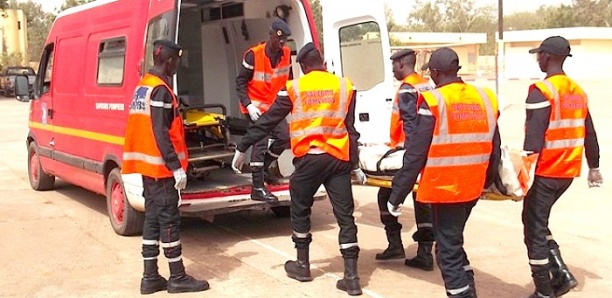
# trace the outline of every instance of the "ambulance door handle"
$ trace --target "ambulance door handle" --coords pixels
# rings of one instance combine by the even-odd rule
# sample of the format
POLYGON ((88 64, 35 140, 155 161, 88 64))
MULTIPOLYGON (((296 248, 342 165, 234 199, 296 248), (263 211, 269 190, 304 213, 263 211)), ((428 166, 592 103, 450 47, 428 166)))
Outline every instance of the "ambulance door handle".
POLYGON ((53 119, 53 111, 54 113, 53 109, 47 109, 47 115, 49 119, 53 119))
POLYGON ((49 143, 50 148, 51 147, 54 147, 55 143, 53 138, 49 143))

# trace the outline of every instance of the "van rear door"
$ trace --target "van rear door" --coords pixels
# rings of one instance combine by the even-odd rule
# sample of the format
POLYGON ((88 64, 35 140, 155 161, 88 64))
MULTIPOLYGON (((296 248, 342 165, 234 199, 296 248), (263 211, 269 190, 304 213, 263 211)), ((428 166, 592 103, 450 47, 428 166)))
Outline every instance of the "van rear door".
POLYGON ((336 0, 332 1, 322 1, 324 42, 324 53, 327 64, 328 70, 338 75, 348 77, 357 88, 356 117, 355 127, 361 134, 360 143, 379 143, 388 142, 389 134, 381 131, 389 131, 391 106, 393 95, 393 78, 390 57, 391 53, 383 2, 379 0, 336 0))

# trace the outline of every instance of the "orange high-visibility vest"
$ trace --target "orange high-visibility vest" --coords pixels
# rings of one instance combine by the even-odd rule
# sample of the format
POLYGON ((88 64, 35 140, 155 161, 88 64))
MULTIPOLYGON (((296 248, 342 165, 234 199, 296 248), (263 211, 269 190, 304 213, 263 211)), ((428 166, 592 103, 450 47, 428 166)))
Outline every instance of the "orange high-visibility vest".
POLYGON ((435 118, 435 128, 425 167, 422 173, 417 194, 417 201, 427 203, 455 203, 472 201, 478 198, 482 193, 486 178, 486 173, 492 149, 492 142, 497 123, 498 107, 496 98, 490 91, 482 89, 463 83, 453 83, 443 87, 422 93, 421 97, 428 105, 430 110, 420 109, 419 114, 425 115, 431 113, 435 118))
POLYGON ((554 178, 572 178, 580 176, 584 142, 586 132, 585 123, 588 111, 587 104, 587 95, 577 83, 565 75, 555 75, 535 84, 530 87, 539 89, 551 105, 551 111, 548 128, 545 133, 544 146, 539 155, 535 171, 535 175, 554 178))
MULTIPOLYGON (((395 147, 399 144, 403 145, 406 139, 406 137, 403 128, 403 121, 400 114, 399 101, 399 94, 403 92, 407 92, 409 90, 404 90, 398 89, 392 106, 391 122, 390 127, 390 140, 389 147, 395 147)), ((409 84, 415 88, 418 94, 433 89, 428 80, 424 78, 417 73, 413 73, 408 76, 402 80, 402 84, 409 84)))
POLYGON ((345 124, 345 120, 354 92, 352 83, 348 80, 323 71, 313 71, 298 79, 287 82, 287 93, 293 104, 293 108, 289 120, 292 153, 297 157, 307 154, 311 149, 316 148, 344 161, 349 161, 349 135, 345 124))
MULTIPOLYGON (((259 108, 262 112, 266 112, 274 102, 278 93, 285 85, 289 77, 290 67, 291 62, 290 57, 290 49, 286 46, 283 47, 283 53, 281 58, 274 69, 272 68, 270 59, 266 56, 265 49, 266 42, 250 48, 254 56, 254 69, 253 78, 248 82, 247 89, 247 94, 253 105, 259 108)), ((247 108, 240 104, 240 109, 243 114, 248 114, 247 108)))
MULTIPOLYGON (((170 107, 165 105, 162 107, 174 110, 175 117, 169 130, 170 139, 177 154, 183 169, 187 171, 188 159, 188 153, 185 141, 184 132, 182 121, 178 111, 178 101, 171 88, 160 78, 151 74, 146 74, 137 87, 135 93, 128 116, 125 138, 122 168, 122 173, 126 174, 135 173, 139 173, 144 176, 155 178, 162 178, 173 177, 172 171, 168 169, 155 141, 151 116, 151 94, 155 87, 162 86, 168 89, 173 98, 173 103, 170 107)), ((154 104, 163 104, 155 102, 154 104)))

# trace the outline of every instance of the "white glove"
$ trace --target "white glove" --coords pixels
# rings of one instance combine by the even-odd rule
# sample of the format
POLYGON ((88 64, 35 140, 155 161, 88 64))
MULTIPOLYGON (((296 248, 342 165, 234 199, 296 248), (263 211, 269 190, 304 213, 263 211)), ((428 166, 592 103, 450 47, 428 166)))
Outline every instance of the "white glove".
POLYGON ((173 171, 173 173, 175 181, 175 186, 174 184, 175 189, 180 190, 185 189, 187 184, 187 176, 185 172, 181 167, 180 169, 173 171))
POLYGON ((602 186, 603 182, 603 178, 598 168, 594 168, 589 170, 588 177, 588 183, 589 187, 598 187, 602 186))
POLYGON ((360 184, 362 184, 362 185, 366 183, 367 178, 363 171, 359 168, 352 170, 352 174, 356 181, 360 184))
POLYGON ((232 161, 232 165, 231 165, 234 172, 239 174, 241 173, 241 169, 243 166, 245 158, 245 153, 238 150, 236 150, 232 161))
POLYGON ((401 209, 402 208, 402 204, 401 204, 397 206, 392 205, 391 202, 388 201, 387 204, 387 208, 389 212, 392 216, 397 217, 402 214, 401 209))
POLYGON ((262 114, 259 108, 258 108, 252 104, 249 104, 246 108, 252 121, 257 121, 261 115, 262 114))

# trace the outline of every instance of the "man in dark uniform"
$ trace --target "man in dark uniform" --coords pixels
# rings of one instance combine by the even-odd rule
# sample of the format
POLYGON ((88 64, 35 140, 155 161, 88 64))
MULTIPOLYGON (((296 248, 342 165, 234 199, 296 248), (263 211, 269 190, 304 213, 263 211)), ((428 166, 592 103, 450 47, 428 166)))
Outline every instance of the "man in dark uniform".
MULTIPOLYGON (((417 114, 417 100, 419 92, 423 92, 432 89, 427 80, 415 72, 416 54, 411 48, 395 52, 391 57, 393 68, 394 77, 402 82, 397 92, 393 108, 391 123, 390 143, 392 147, 398 146, 405 147, 405 142, 413 135, 417 114)), ((429 204, 424 204, 416 201, 416 193, 413 192, 414 211, 417 230, 413 235, 413 240, 418 242, 417 256, 411 259, 406 259, 404 265, 428 271, 433 271, 433 261, 432 248, 434 240, 433 228, 431 220, 431 208, 429 204)), ((379 260, 400 259, 406 258, 401 236, 402 226, 396 217, 391 215, 387 210, 387 203, 391 194, 391 188, 380 187, 378 194, 378 203, 381 221, 384 225, 389 244, 386 250, 381 253, 376 254, 375 258, 379 260)))
POLYGON ((393 178, 391 194, 388 205, 389 213, 395 216, 401 215, 400 206, 414 186, 420 173, 423 172, 416 197, 419 202, 431 202, 433 227, 436 241, 436 260, 441 271, 448 297, 459 298, 476 298, 476 292, 473 271, 463 247, 463 230, 472 210, 485 187, 491 185, 497 177, 497 171, 501 154, 499 130, 497 126, 497 102, 492 92, 478 88, 465 83, 457 75, 460 68, 458 55, 451 48, 441 48, 432 53, 428 65, 432 78, 436 85, 436 89, 419 94, 418 113, 414 134, 408 138, 402 168, 393 178), (457 173, 470 173, 469 177, 457 173))
POLYGON ((197 280, 185 273, 182 257, 182 248, 180 238, 179 192, 186 187, 187 181, 185 170, 187 166, 187 155, 182 122, 178 109, 178 102, 171 88, 170 78, 176 73, 182 54, 182 47, 169 40, 156 40, 154 44, 153 56, 155 65, 143 78, 136 89, 128 118, 128 123, 126 128, 122 172, 126 174, 133 173, 142 173, 145 202, 145 217, 142 236, 142 254, 144 261, 144 272, 140 288, 141 294, 150 294, 166 289, 170 293, 195 292, 207 290, 210 286, 206 280, 197 280), (170 276, 168 281, 158 273, 157 258, 159 254, 160 240, 165 255, 169 262, 170 276))
POLYGON ((588 181, 590 187, 599 187, 603 182, 599 169, 599 147, 596 133, 587 104, 587 95, 578 84, 565 75, 563 68, 565 59, 572 56, 569 42, 564 37, 554 36, 544 40, 538 48, 532 49, 529 53, 537 53, 539 68, 547 75, 544 80, 531 86, 526 101, 526 120, 524 150, 529 154, 537 154, 537 158, 534 181, 524 200, 522 219, 524 224, 525 242, 528 252, 529 261, 536 290, 532 297, 560 297, 578 284, 561 257, 559 247, 548 227, 550 213, 553 205, 570 186, 574 177, 579 177, 582 160, 583 147, 589 168, 588 181))
POLYGON ((351 170, 361 184, 365 183, 365 175, 358 167, 358 151, 357 142, 360 134, 354 129, 354 116, 356 92, 348 79, 338 77, 327 72, 320 53, 312 43, 308 43, 300 51, 297 58, 304 74, 300 79, 288 82, 286 88, 278 92, 277 98, 270 110, 266 113, 251 127, 238 145, 232 166, 239 173, 244 161, 244 152, 260 139, 265 137, 269 131, 290 114, 291 149, 296 156, 294 160, 295 170, 290 179, 292 238, 297 250, 297 261, 286 261, 285 268, 288 276, 300 281, 310 281, 309 245, 312 241, 310 215, 314 201, 313 196, 322 184, 326 187, 337 222, 340 227, 339 238, 340 250, 344 260, 345 267, 344 278, 337 282, 337 288, 351 295, 362 295, 357 269, 357 261, 359 250, 357 239, 357 228, 353 218, 354 206, 351 183, 351 170))
MULTIPOLYGON (((276 18, 271 25, 268 41, 250 48, 245 54, 236 81, 236 88, 242 111, 252 124, 264 113, 268 110, 276 97, 276 93, 283 87, 290 76, 290 65, 291 61, 289 48, 285 44, 291 33, 289 27, 283 20, 276 18)), ((268 172, 270 164, 277 159, 284 150, 289 148, 288 129, 286 121, 281 121, 277 126, 270 129, 268 136, 259 140, 253 145, 250 158, 250 165, 252 172, 252 187, 251 197, 254 200, 274 202, 279 199, 265 187, 263 182, 277 184, 277 179, 268 172), (269 136, 273 141, 268 149, 269 136)))

